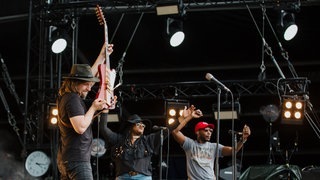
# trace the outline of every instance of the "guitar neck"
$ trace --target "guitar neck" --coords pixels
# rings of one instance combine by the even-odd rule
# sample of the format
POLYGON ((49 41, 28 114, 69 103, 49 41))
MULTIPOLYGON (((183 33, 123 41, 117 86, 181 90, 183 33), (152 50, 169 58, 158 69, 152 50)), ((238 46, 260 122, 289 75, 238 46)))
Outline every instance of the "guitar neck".
POLYGON ((105 22, 105 36, 106 50, 106 57, 105 58, 106 68, 110 70, 110 60, 108 52, 108 43, 109 45, 108 36, 108 28, 105 22))

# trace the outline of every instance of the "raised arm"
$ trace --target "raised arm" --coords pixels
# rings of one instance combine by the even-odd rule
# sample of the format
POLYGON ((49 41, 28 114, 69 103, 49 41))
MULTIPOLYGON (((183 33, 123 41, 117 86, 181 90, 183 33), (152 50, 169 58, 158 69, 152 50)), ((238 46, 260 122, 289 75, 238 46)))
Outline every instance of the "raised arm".
MULTIPOLYGON (((236 147, 236 152, 237 152, 242 148, 244 144, 247 140, 248 136, 249 137, 251 133, 250 127, 246 125, 245 124, 243 128, 241 140, 237 143, 236 147)), ((224 146, 224 147, 222 151, 222 155, 225 156, 231 156, 232 154, 232 147, 228 146, 224 146)))
MULTIPOLYGON (((100 52, 94 63, 91 68, 92 72, 92 73, 96 78, 98 75, 98 65, 104 63, 106 56, 106 45, 105 43, 102 47, 100 52)), ((108 44, 108 49, 107 47, 108 55, 110 55, 113 51, 113 44, 108 44)))
POLYGON ((193 105, 188 108, 186 106, 184 110, 183 111, 183 115, 178 119, 180 124, 172 131, 172 134, 175 140, 181 145, 184 143, 186 137, 184 135, 181 131, 182 127, 183 129, 189 121, 194 118, 199 118, 203 115, 201 111, 202 110, 196 109, 193 105))
POLYGON ((100 124, 100 130, 102 135, 106 141, 112 145, 116 144, 120 138, 122 136, 119 134, 114 132, 109 128, 107 124, 108 122, 107 123, 108 117, 108 113, 102 113, 100 119, 99 126, 100 124))
MULTIPOLYGON (((104 44, 101 49, 99 54, 94 63, 91 67, 91 69, 93 76, 98 77, 99 73, 98 75, 98 68, 99 64, 100 64, 104 63, 106 56, 106 44, 104 44)), ((113 44, 108 44, 108 46, 107 50, 109 55, 113 52, 113 44)), ((88 93, 89 92, 85 92, 84 94, 83 92, 83 97, 86 98, 86 97, 88 93)), ((92 87, 95 83, 93 81, 92 87)))

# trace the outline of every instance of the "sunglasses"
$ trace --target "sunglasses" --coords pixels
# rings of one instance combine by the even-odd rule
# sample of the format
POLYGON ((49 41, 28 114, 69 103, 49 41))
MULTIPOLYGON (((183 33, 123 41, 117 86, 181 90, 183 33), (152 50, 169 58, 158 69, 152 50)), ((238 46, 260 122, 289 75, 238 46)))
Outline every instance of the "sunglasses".
POLYGON ((146 126, 146 125, 140 122, 141 123, 136 123, 136 126, 140 127, 138 126, 145 128, 146 126))

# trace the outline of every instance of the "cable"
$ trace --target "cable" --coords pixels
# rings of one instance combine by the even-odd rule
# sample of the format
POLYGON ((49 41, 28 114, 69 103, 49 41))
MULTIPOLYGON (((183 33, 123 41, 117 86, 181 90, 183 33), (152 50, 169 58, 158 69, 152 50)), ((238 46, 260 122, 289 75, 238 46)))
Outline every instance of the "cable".
POLYGON ((169 155, 170 155, 169 151, 170 147, 169 149, 170 142, 169 144, 170 138, 170 133, 168 129, 167 134, 167 139, 168 137, 167 144, 167 153, 168 151, 166 161, 167 166, 166 169, 166 174, 165 179, 169 178, 168 177, 169 162, 169 155))
POLYGON ((110 43, 112 42, 115 36, 116 32, 117 32, 122 21, 124 16, 124 14, 123 12, 118 23, 113 34, 111 38, 110 43))
MULTIPOLYGON (((262 50, 261 54, 262 52, 261 56, 262 54, 261 59, 261 63, 260 68, 261 72, 259 73, 258 78, 261 82, 262 81, 266 79, 266 67, 264 63, 264 43, 262 43, 262 47, 261 50, 262 50)), ((262 16, 262 35, 264 38, 265 32, 265 16, 262 16)), ((266 10, 262 8, 262 11, 264 11, 266 10)))
MULTIPOLYGON (((285 79, 286 78, 277 62, 272 53, 272 49, 271 48, 266 41, 259 28, 256 22, 248 5, 246 3, 246 7, 251 17, 251 18, 253 21, 259 34, 262 39, 263 43, 265 47, 265 51, 271 58, 271 59, 275 65, 281 77, 285 79)), ((266 8, 264 7, 263 7, 261 8, 266 8)))
POLYGON ((287 50, 286 52, 282 45, 270 21, 265 11, 263 11, 263 17, 265 17, 275 38, 278 44, 281 51, 281 54, 286 61, 287 59, 289 69, 291 73, 294 78, 297 78, 298 76, 292 64, 289 60, 289 56, 287 50))
POLYGON ((136 32, 139 25, 144 14, 144 12, 142 12, 139 18, 134 30, 126 47, 120 60, 119 61, 118 65, 116 69, 117 73, 118 71, 119 77, 119 84, 116 86, 118 86, 122 85, 123 81, 123 64, 125 61, 124 59, 126 55, 128 49, 131 44, 133 38, 136 32))

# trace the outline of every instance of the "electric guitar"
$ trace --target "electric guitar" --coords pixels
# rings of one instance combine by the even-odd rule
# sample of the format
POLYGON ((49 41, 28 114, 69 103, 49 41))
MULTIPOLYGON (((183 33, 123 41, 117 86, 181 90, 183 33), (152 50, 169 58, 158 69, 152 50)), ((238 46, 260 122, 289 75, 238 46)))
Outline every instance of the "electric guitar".
MULTIPOLYGON (((107 50, 107 46, 106 47, 106 54, 105 61, 103 64, 99 64, 98 67, 98 71, 100 80, 99 89, 98 93, 96 94, 96 98, 101 98, 106 100, 107 102, 105 109, 113 109, 115 108, 114 97, 114 87, 116 75, 116 73, 115 69, 111 69, 110 66, 110 60, 109 55, 107 50)), ((99 23, 99 24, 104 26, 104 30, 105 40, 106 45, 110 44, 109 43, 108 40, 108 30, 105 18, 102 10, 100 6, 98 4, 96 8, 96 13, 99 23)))

